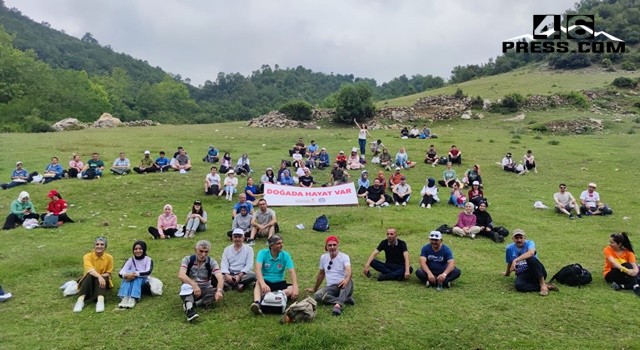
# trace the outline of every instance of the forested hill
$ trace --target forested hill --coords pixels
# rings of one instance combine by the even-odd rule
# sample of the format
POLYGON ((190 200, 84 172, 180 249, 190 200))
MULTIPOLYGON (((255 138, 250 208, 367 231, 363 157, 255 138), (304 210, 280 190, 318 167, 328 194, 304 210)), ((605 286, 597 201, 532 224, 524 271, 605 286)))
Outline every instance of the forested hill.
POLYGON ((314 105, 331 106, 341 85, 359 82, 366 84, 370 88, 374 101, 408 95, 444 85, 444 79, 428 75, 401 76, 380 85, 373 79, 355 77, 351 74, 329 74, 312 71, 301 66, 292 68, 264 65, 247 76, 237 73, 220 73, 196 88, 178 74, 171 74, 127 54, 114 52, 108 45, 102 46, 90 32, 79 39, 52 28, 47 22, 36 23, 15 8, 10 9, 0 0, 0 132, 23 131, 43 131, 54 122, 67 117, 75 117, 82 121, 93 121, 103 112, 108 112, 125 121, 149 119, 163 123, 207 123, 231 120, 246 120, 274 109, 291 100, 304 100, 314 105))

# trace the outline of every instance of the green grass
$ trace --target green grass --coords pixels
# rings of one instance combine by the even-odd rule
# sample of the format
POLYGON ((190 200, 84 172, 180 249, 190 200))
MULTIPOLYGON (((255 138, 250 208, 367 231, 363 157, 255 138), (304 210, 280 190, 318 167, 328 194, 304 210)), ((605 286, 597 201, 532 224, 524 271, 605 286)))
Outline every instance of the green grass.
MULTIPOLYGON (((16 160, 22 160, 29 171, 41 170, 55 154, 66 164, 71 152, 79 152, 85 161, 94 150, 109 164, 122 149, 135 164, 145 149, 170 153, 182 144, 194 159, 195 169, 185 176, 176 173, 118 176, 106 175, 97 181, 63 180, 46 185, 30 185, 0 192, 0 213, 6 215, 10 203, 22 189, 29 191, 39 211, 46 207, 46 192, 56 187, 72 206, 68 214, 79 222, 54 229, 0 231, 0 283, 15 297, 0 306, 0 349, 58 348, 63 349, 112 348, 172 349, 197 348, 377 349, 388 348, 568 349, 639 348, 637 313, 638 298, 629 292, 613 292, 602 280, 603 250, 612 231, 628 231, 633 243, 640 245, 638 217, 639 200, 633 194, 640 154, 638 136, 625 133, 633 123, 629 120, 600 134, 576 136, 549 135, 527 131, 527 122, 503 122, 501 117, 481 120, 439 122, 431 127, 441 137, 433 141, 442 154, 454 143, 462 150, 464 166, 455 169, 461 173, 474 162, 480 164, 494 222, 511 230, 522 227, 538 246, 540 258, 550 275, 566 264, 579 262, 593 273, 594 283, 581 289, 561 286, 561 291, 544 298, 534 293, 515 293, 512 277, 504 278, 504 244, 446 236, 444 242, 452 248, 462 275, 453 289, 438 292, 420 285, 414 275, 408 282, 379 282, 361 276, 362 265, 391 225, 409 245, 412 265, 416 268, 420 249, 427 241, 429 231, 444 223, 453 224, 459 210, 443 204, 428 210, 417 207, 417 195, 406 208, 330 207, 276 208, 285 244, 296 264, 301 290, 313 286, 325 235, 309 230, 316 216, 328 214, 332 233, 341 237, 341 250, 352 256, 356 306, 347 308, 343 317, 331 317, 329 307, 320 307, 312 324, 282 326, 276 316, 255 317, 250 313, 251 293, 226 293, 223 303, 203 312, 195 324, 186 323, 179 298, 177 273, 180 259, 193 251, 194 240, 151 241, 145 227, 154 224, 165 203, 171 203, 182 220, 194 199, 203 199, 210 218, 210 229, 198 237, 212 241, 212 255, 218 259, 228 242, 225 232, 230 228, 230 204, 222 199, 202 197, 202 182, 209 167, 200 161, 210 143, 231 153, 234 158, 247 151, 258 175, 287 155, 286 150, 300 137, 317 140, 320 147, 327 147, 331 155, 357 145, 357 129, 325 128, 321 130, 247 128, 238 123, 87 130, 48 134, 0 134, 0 146, 6 155, 0 161, 0 176, 8 178, 16 160), (63 298, 57 286, 81 274, 81 256, 91 249, 95 236, 109 237, 108 251, 114 256, 117 270, 131 253, 131 246, 136 239, 145 239, 155 263, 154 275, 165 283, 164 296, 143 299, 132 311, 115 311, 116 289, 108 296, 106 312, 98 315, 90 303, 81 314, 71 313, 76 298, 63 298), (570 221, 550 210, 534 210, 532 204, 539 199, 549 206, 560 182, 565 182, 575 197, 593 180, 603 198, 616 211, 613 216, 570 221), (503 172, 495 164, 508 151, 518 159, 531 148, 539 163, 539 173, 519 176, 503 172), (513 130, 517 130, 519 144, 512 144, 513 130), (302 222, 307 230, 294 228, 302 222)), ((440 179, 443 168, 426 166, 421 161, 430 141, 398 139, 395 131, 372 131, 373 138, 381 138, 394 154, 400 146, 406 146, 409 156, 420 163, 406 173, 409 183, 417 193, 429 175, 440 179)), ((327 170, 313 173, 319 183, 328 180, 327 170)), ((531 114, 537 123, 550 118, 550 114, 531 114)), ((583 112, 556 110, 559 117, 583 112)), ((263 248, 263 240, 253 248, 263 248)))
POLYGON ((427 91, 421 93, 389 100, 376 102, 376 107, 381 108, 387 106, 410 106, 421 97, 439 95, 453 95, 458 88, 462 89, 465 95, 472 97, 480 96, 484 99, 496 100, 503 97, 507 93, 519 93, 524 96, 537 94, 542 95, 547 95, 602 88, 609 85, 614 79, 621 76, 632 77, 637 77, 637 72, 618 71, 614 72, 608 72, 604 69, 595 67, 587 69, 568 71, 550 69, 546 66, 532 65, 507 73, 486 77, 427 91))

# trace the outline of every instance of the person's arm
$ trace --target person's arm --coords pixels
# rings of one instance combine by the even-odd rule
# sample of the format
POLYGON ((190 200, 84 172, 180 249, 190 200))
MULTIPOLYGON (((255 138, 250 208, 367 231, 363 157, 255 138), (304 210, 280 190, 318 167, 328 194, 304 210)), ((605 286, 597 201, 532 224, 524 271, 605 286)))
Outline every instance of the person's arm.
POLYGON ((267 223, 264 227, 267 228, 272 226, 276 224, 277 220, 275 211, 273 211, 272 220, 267 223))
POLYGON ((517 262, 521 261, 525 261, 525 260, 534 256, 536 252, 536 251, 535 247, 530 247, 526 252, 519 256, 514 259, 511 263, 511 270, 515 271, 515 267, 517 263, 517 262))
POLYGON ((345 268, 345 278, 337 285, 342 289, 344 289, 352 279, 352 270, 351 265, 346 265, 345 268))
POLYGON ((88 274, 98 279, 99 284, 100 288, 105 288, 106 284, 106 282, 103 275, 102 275, 96 270, 92 260, 91 259, 91 254, 86 254, 83 258, 83 262, 85 274, 88 274))
POLYGON ((357 122, 356 118, 353 119, 353 120, 355 124, 358 128, 359 129, 363 129, 361 127, 357 122))
POLYGON ((374 249, 364 266, 363 270, 363 274, 368 275, 370 271, 370 265, 379 253, 380 252, 378 249, 374 249))
POLYGON ((306 291, 310 293, 314 293, 317 291, 325 277, 325 271, 322 269, 320 269, 317 274, 315 284, 313 288, 307 288, 306 291))
POLYGON ((404 276, 405 280, 408 279, 409 279, 411 273, 410 272, 410 264, 409 255, 408 251, 404 251, 403 254, 404 259, 405 263, 405 272, 404 276))
POLYGON ((134 273, 139 277, 143 277, 150 276, 153 270, 154 264, 153 266, 153 261, 152 259, 147 257, 149 260, 149 269, 145 271, 138 271, 134 273))
MULTIPOLYGON (((254 216, 251 220, 251 226, 256 227, 256 229, 261 230, 262 230, 262 226, 257 223, 256 216, 254 216)), ((257 265, 256 268, 257 270, 257 265)), ((257 271, 256 272, 257 274, 257 271)))
POLYGON ((411 186, 409 185, 407 185, 407 193, 406 191, 405 196, 407 196, 411 194, 412 192, 411 186))
POLYGON ((297 299, 299 292, 298 285, 297 276, 296 272, 294 268, 290 268, 289 271, 291 277, 292 285, 292 294, 291 298, 294 300, 297 299))
POLYGON ((447 266, 445 270, 437 277, 438 283, 443 283, 449 273, 454 270, 455 266, 455 260, 453 259, 449 259, 447 262, 447 266))
POLYGON ((509 276, 511 272, 511 268, 512 264, 511 263, 507 263, 506 265, 506 269, 503 273, 504 276, 509 276))
POLYGON ((217 283, 215 295, 215 301, 218 302, 222 300, 223 299, 224 289, 224 281, 222 273, 218 270, 214 273, 217 283))
POLYGON ((201 215, 198 214, 199 219, 201 224, 206 224, 208 220, 208 215, 206 211, 203 211, 203 214, 201 215))
POLYGON ((271 291, 271 290, 265 281, 262 272, 262 263, 257 261, 255 265, 256 281, 259 285, 262 293, 263 295, 271 291))

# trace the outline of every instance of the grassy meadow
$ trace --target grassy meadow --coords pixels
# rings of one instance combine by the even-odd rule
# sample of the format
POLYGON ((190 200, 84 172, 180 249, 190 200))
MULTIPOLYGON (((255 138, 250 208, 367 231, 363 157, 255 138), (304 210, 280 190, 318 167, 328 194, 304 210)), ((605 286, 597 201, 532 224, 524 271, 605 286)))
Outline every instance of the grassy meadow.
MULTIPOLYGON (((1 134, 0 177, 7 182, 17 160, 23 161, 26 169, 42 171, 52 155, 58 157, 65 166, 73 152, 81 153, 83 162, 96 150, 109 165, 122 149, 136 165, 145 149, 173 153, 177 146, 184 146, 193 159, 194 170, 186 175, 172 173, 118 176, 107 174, 98 180, 61 180, 45 185, 31 184, 0 192, 0 213, 5 216, 21 189, 29 192, 39 212, 46 208, 48 191, 55 187, 71 205, 69 216, 78 222, 53 229, 0 231, 0 284, 15 297, 0 305, 0 349, 185 349, 189 348, 394 349, 442 348, 455 349, 640 349, 638 314, 639 298, 630 292, 615 292, 602 280, 603 249, 608 243, 608 235, 615 231, 628 231, 632 241, 640 248, 639 199, 633 195, 640 155, 640 138, 625 131, 638 125, 630 120, 611 124, 603 133, 577 136, 537 134, 527 131, 528 123, 568 116, 584 116, 589 112, 558 110, 528 113, 524 122, 504 122, 502 116, 490 115, 483 120, 439 122, 432 125, 437 140, 401 140, 395 131, 371 131, 374 138, 381 138, 393 155, 403 145, 418 166, 405 172, 415 194, 406 208, 330 207, 276 208, 285 245, 295 261, 301 291, 313 286, 326 234, 310 230, 316 216, 328 214, 332 233, 341 237, 341 250, 351 256, 354 274, 356 306, 346 308, 343 317, 333 317, 328 306, 320 307, 315 321, 309 324, 279 325, 277 316, 255 317, 249 310, 252 293, 225 292, 223 302, 208 310, 199 309, 200 318, 193 323, 186 322, 178 292, 180 284, 177 278, 180 259, 192 253, 195 240, 152 241, 146 229, 154 224, 165 203, 171 203, 182 222, 195 199, 202 199, 209 216, 209 230, 195 237, 212 241, 211 255, 218 260, 228 242, 231 204, 222 198, 203 197, 203 180, 210 167, 201 161, 209 144, 231 153, 234 162, 247 151, 256 177, 288 155, 287 150, 301 136, 307 142, 314 138, 334 158, 337 152, 357 146, 357 129, 328 127, 319 130, 246 128, 244 123, 144 127, 37 134, 1 134), (428 233, 443 223, 454 224, 459 210, 443 203, 429 210, 417 207, 419 192, 427 177, 441 178, 443 167, 434 168, 421 162, 431 141, 443 155, 455 143, 463 153, 463 166, 455 168, 459 176, 474 163, 480 164, 490 211, 496 225, 523 229, 535 243, 550 276, 566 264, 579 262, 593 273, 594 283, 582 288, 563 287, 546 297, 516 292, 513 287, 514 276, 505 278, 504 244, 497 244, 485 238, 467 239, 445 235, 444 243, 451 247, 462 275, 453 288, 442 291, 426 288, 413 276, 406 282, 381 282, 363 277, 361 268, 389 227, 396 227, 409 248, 412 266, 417 269, 420 248, 428 242, 428 233), (64 298, 57 286, 82 274, 82 255, 91 250, 94 238, 101 235, 109 237, 108 251, 115 257, 115 274, 130 255, 133 241, 144 238, 155 264, 153 274, 165 283, 164 296, 143 298, 133 310, 117 311, 118 277, 103 314, 95 314, 95 304, 88 304, 80 314, 72 313, 75 297, 64 298), (589 182, 596 182, 602 198, 616 211, 613 216, 570 220, 549 210, 532 209, 537 199, 550 206, 559 183, 564 182, 576 198, 589 182), (520 176, 504 172, 495 164, 509 151, 519 160, 528 148, 533 150, 539 165, 539 173, 520 176), (305 231, 294 227, 302 222, 305 231)), ((327 182, 329 170, 313 172, 316 182, 327 182)), ((253 250, 264 248, 264 240, 259 240, 253 250)), ((440 198, 446 198, 446 189, 440 189, 440 198)), ((366 167, 371 172, 379 168, 371 164, 366 167)))

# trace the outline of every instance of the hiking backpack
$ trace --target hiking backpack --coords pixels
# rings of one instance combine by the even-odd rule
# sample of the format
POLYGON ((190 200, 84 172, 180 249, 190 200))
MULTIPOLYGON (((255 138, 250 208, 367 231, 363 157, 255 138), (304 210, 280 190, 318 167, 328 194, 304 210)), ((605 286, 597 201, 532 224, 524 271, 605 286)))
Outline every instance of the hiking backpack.
POLYGON ((557 280, 559 283, 571 286, 579 286, 589 284, 592 280, 592 276, 590 272, 582 267, 580 264, 576 263, 562 267, 551 279, 550 282, 557 280))
POLYGON ((310 322, 315 318, 316 314, 317 306, 317 302, 312 297, 308 297, 304 299, 296 302, 289 306, 286 310, 284 316, 283 314, 282 323, 289 323, 310 322))
POLYGON ((316 219, 313 225, 312 229, 316 231, 323 232, 328 231, 329 229, 329 221, 326 215, 322 215, 316 219))
MULTIPOLYGON (((187 268, 187 275, 189 275, 191 269, 194 265, 196 261, 196 255, 191 255, 189 259, 189 262, 187 268)), ((207 276, 211 276, 212 271, 211 260, 211 259, 208 255, 205 262, 205 266, 208 272, 207 276)))

